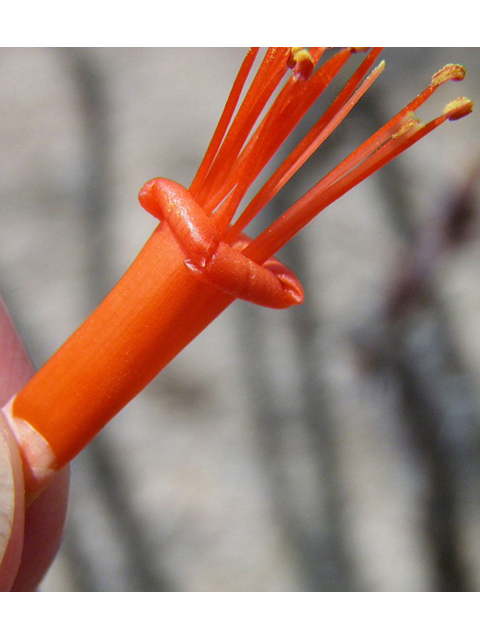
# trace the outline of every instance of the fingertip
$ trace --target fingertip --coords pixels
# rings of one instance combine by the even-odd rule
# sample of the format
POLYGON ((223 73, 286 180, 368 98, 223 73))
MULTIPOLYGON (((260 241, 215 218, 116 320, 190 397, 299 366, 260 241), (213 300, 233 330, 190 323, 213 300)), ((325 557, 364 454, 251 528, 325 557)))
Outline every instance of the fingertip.
POLYGON ((24 489, 22 463, 16 443, 5 421, 0 413, 0 591, 10 591, 15 580, 21 560, 23 545, 24 519, 24 489))
POLYGON ((52 563, 60 547, 66 515, 69 491, 69 481, 70 475, 69 468, 65 466, 55 477, 51 483, 27 509, 25 519, 25 531, 22 557, 15 581, 11 587, 11 591, 23 592, 34 591, 39 585, 52 563))

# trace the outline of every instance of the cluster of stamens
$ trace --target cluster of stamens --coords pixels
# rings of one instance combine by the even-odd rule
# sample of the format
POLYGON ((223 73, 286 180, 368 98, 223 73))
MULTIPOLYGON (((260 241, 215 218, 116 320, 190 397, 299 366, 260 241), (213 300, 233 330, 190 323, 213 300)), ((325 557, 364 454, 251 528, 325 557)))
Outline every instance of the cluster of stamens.
MULTIPOLYGON (((163 190, 167 188, 164 180, 158 178, 153 189, 145 187, 141 197, 143 206, 170 226, 186 254, 186 265, 203 279, 233 295, 260 303, 262 298, 254 288, 266 274, 261 266, 315 216, 332 202, 446 120, 457 120, 472 111, 472 102, 466 98, 458 98, 447 105, 441 115, 426 125, 413 114, 444 82, 463 80, 466 72, 461 65, 449 64, 435 74, 427 88, 383 127, 350 155, 256 239, 251 241, 242 234, 246 226, 343 120, 385 68, 383 61, 363 78, 381 49, 373 49, 325 114, 271 177, 232 225, 233 219, 240 201, 255 178, 296 124, 353 53, 365 50, 361 48, 350 48, 340 51, 315 72, 315 66, 326 49, 293 48, 282 51, 272 50, 268 52, 246 97, 229 129, 217 132, 189 192, 184 192, 183 201, 191 200, 179 209, 179 196, 171 204, 163 190), (258 127, 247 140, 247 134, 260 110, 275 88, 272 82, 269 92, 264 90, 263 64, 275 69, 279 80, 287 67, 294 70, 258 127), (229 246, 243 254, 245 268, 240 277, 240 260, 232 257, 232 274, 228 274, 228 261, 219 259, 220 246, 224 253, 229 246), (234 130, 238 137, 242 131, 241 144, 232 147, 234 130), (239 287, 241 277, 246 284, 239 287), (237 242, 241 238, 241 250, 237 242)), ((275 306, 285 306, 285 300, 276 297, 275 306)), ((272 307, 271 297, 264 301, 272 307)), ((295 297, 296 304, 304 298, 295 297)))

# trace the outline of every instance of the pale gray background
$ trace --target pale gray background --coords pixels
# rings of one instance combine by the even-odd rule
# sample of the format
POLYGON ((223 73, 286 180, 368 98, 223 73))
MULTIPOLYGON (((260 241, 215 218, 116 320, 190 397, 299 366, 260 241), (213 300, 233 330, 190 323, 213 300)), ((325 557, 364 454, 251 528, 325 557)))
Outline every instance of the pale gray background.
MULTIPOLYGON (((237 302, 140 395, 73 465, 72 496, 64 545, 42 588, 57 591, 176 590, 182 591, 401 590, 477 589, 480 585, 480 522, 478 441, 480 369, 480 258, 478 233, 438 261, 425 309, 410 316, 397 335, 382 320, 381 311, 402 249, 415 230, 434 225, 480 155, 477 113, 460 122, 447 124, 400 160, 325 212, 285 253, 285 261, 300 273, 308 298, 303 308, 279 313, 237 302), (432 430, 442 446, 433 450, 428 443, 432 430), (413 387, 402 394, 407 380, 413 387)), ((146 180, 160 174, 188 185, 210 138, 245 49, 9 49, 0 50, 0 183, 1 221, 0 287, 37 366, 41 365, 83 319, 130 264, 155 224, 137 203, 137 192, 146 180)), ((467 80, 441 88, 422 114, 434 116, 457 94, 479 98, 480 49, 386 49, 387 69, 375 89, 285 196, 266 215, 275 215, 421 90, 446 62, 462 62, 467 68, 467 80)))

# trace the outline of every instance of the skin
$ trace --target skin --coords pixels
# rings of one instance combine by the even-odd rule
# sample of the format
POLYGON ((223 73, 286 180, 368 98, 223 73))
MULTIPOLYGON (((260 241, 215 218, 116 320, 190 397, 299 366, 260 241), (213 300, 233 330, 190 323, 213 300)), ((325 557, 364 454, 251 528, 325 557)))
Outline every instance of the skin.
MULTIPOLYGON (((36 589, 50 566, 58 550, 64 526, 68 496, 69 472, 68 468, 63 469, 39 497, 26 509, 24 502, 24 486, 20 451, 5 421, 0 415, 0 476, 2 480, 0 490, 0 553, 2 557, 0 568, 0 591, 32 591, 36 589)), ((2 301, 0 299, 0 406, 4 405, 30 379, 34 372, 24 347, 2 301)))

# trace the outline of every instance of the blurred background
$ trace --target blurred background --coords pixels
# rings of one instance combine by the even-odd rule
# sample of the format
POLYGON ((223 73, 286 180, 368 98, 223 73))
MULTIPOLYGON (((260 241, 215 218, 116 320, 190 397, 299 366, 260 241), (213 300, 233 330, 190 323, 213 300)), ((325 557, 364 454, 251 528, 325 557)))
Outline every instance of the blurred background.
MULTIPOLYGON (((73 464, 71 502, 63 546, 42 587, 46 591, 468 591, 480 588, 480 289, 479 185, 480 149, 478 114, 447 124, 325 211, 281 255, 299 276, 307 292, 304 306, 286 311, 265 310, 238 300, 119 415, 73 464)), ((0 49, 0 186, 1 218, 0 288, 37 368, 61 345, 122 275, 155 227, 155 221, 138 206, 137 192, 148 179, 162 175, 188 186, 203 155, 246 50, 134 48, 67 49, 0 49)), ((448 62, 459 62, 468 70, 465 82, 443 86, 419 114, 424 120, 435 116, 457 95, 480 99, 480 49, 406 49, 385 49, 386 71, 353 113, 264 214, 263 224, 275 217, 424 88, 434 73, 448 62)), ((338 90, 360 59, 354 56, 336 85, 338 90)))

